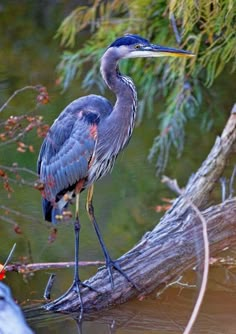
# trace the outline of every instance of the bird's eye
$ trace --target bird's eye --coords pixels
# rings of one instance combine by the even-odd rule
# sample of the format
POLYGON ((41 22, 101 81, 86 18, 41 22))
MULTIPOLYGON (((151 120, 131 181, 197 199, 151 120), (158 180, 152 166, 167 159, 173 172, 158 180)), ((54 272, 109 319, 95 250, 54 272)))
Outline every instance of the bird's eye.
POLYGON ((135 45, 135 49, 139 49, 141 46, 142 45, 139 44, 135 45))

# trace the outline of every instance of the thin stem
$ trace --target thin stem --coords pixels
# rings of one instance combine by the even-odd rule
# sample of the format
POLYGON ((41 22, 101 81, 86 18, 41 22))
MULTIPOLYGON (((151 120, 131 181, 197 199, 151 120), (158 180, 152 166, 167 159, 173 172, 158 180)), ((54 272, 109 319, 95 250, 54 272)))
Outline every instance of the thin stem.
POLYGON ((26 168, 26 167, 10 166, 0 165, 0 168, 6 170, 7 170, 13 173, 20 172, 18 171, 28 173, 34 176, 34 177, 38 177, 38 174, 30 169, 26 168))
POLYGON ((227 182, 225 177, 221 177, 219 180, 221 185, 222 201, 223 202, 225 201, 227 196, 226 191, 226 187, 227 183, 226 185, 227 182))
POLYGON ((233 187, 236 175, 236 166, 234 166, 233 172, 230 179, 229 184, 229 198, 232 198, 234 193, 234 187, 233 187))
POLYGON ((6 260, 5 261, 5 262, 3 266, 3 267, 0 272, 4 269, 5 269, 5 268, 7 264, 10 260, 15 249, 16 245, 16 243, 15 243, 12 248, 6 260))
POLYGON ((0 112, 2 112, 7 106, 16 95, 26 90, 31 90, 29 89, 35 90, 37 91, 39 86, 26 86, 22 88, 15 91, 2 106, 0 109, 0 112))
MULTIPOLYGON (((190 206, 195 212, 199 218, 202 224, 202 230, 204 246, 204 265, 202 281, 198 297, 194 307, 193 311, 186 327, 183 334, 189 334, 195 322, 199 312, 204 296, 206 289, 208 279, 209 267, 209 256, 210 258, 209 243, 207 229, 207 224, 205 219, 200 211, 192 201, 189 197, 185 197, 185 199, 190 206)), ((176 180, 172 180, 165 176, 162 180, 162 182, 166 183, 169 188, 173 191, 178 192, 180 195, 184 193, 180 188, 176 180)), ((220 179, 222 186, 222 196, 224 201, 226 196, 225 193, 226 193, 225 186, 226 182, 222 178, 220 179)))
MULTIPOLYGON (((29 272, 35 272, 41 270, 49 270, 55 269, 70 268, 75 266, 75 262, 73 261, 71 262, 55 262, 37 263, 33 263, 25 264, 17 263, 6 265, 5 270, 9 272, 15 271, 20 273, 29 272)), ((103 261, 79 261, 79 265, 80 267, 91 266, 98 266, 103 265, 106 263, 103 261)))
POLYGON ((170 19, 172 26, 175 36, 178 46, 179 45, 181 44, 181 39, 182 39, 177 27, 175 18, 173 14, 174 13, 171 13, 170 18, 170 19))
POLYGON ((207 224, 205 219, 199 209, 193 203, 188 197, 187 200, 201 221, 202 225, 202 229, 204 245, 204 264, 203 275, 200 290, 193 311, 186 327, 183 334, 188 334, 190 333, 199 313, 200 308, 205 294, 208 280, 209 268, 209 255, 210 257, 209 245, 207 229, 207 224))
POLYGON ((50 300, 51 298, 51 290, 55 280, 56 275, 54 273, 50 275, 48 282, 45 289, 44 294, 43 296, 45 300, 50 300))

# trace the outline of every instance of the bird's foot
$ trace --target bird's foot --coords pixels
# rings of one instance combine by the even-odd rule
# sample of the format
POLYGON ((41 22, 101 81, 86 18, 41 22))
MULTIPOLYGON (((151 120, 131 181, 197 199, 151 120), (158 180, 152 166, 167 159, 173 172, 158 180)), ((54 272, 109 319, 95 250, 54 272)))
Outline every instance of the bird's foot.
MULTIPOLYGON (((98 291, 88 284, 83 282, 80 280, 73 280, 73 282, 69 289, 60 297, 59 298, 60 300, 66 297, 70 294, 74 292, 77 293, 78 296, 81 300, 81 287, 87 288, 95 292, 99 292, 98 291)), ((81 301, 82 303, 82 300, 81 301)))
POLYGON ((76 292, 78 295, 80 292, 80 288, 82 287, 87 288, 95 292, 99 292, 97 290, 88 284, 79 280, 74 280, 71 286, 67 291, 66 294, 70 293, 71 292, 76 292))
POLYGON ((114 289, 114 281, 112 272, 112 268, 113 268, 119 272, 124 278, 134 286, 137 291, 141 291, 141 290, 137 285, 123 270, 118 262, 113 260, 109 257, 106 261, 106 268, 107 268, 110 280, 112 289, 114 289))
POLYGON ((46 304, 50 307, 46 306, 46 309, 55 310, 59 307, 58 306, 67 302, 71 299, 71 294, 75 293, 78 295, 80 307, 80 313, 79 318, 81 321, 83 316, 84 310, 84 306, 82 298, 81 289, 82 287, 87 288, 93 291, 98 292, 98 291, 88 284, 80 281, 81 280, 73 280, 73 282, 72 284, 66 292, 58 298, 48 304, 46 304))

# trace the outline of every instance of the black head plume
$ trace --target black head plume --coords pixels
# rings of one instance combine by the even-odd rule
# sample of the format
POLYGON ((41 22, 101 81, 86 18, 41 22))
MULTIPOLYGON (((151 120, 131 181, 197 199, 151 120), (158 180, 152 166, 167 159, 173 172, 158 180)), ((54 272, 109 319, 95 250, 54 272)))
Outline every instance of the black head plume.
POLYGON ((111 47, 119 47, 123 45, 128 45, 137 44, 148 45, 149 43, 150 42, 146 39, 145 39, 138 35, 128 34, 125 35, 115 40, 110 46, 111 47))

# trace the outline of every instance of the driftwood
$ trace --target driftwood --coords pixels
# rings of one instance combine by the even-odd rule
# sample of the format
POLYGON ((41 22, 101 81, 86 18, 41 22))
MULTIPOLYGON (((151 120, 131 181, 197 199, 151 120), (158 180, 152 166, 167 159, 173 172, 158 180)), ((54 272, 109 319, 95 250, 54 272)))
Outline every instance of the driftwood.
MULTIPOLYGON (((86 283, 93 287, 97 292, 84 288, 82 294, 85 311, 101 310, 111 306, 121 304, 129 299, 149 293, 155 289, 160 288, 174 280, 184 271, 194 266, 202 255, 202 226, 199 218, 189 203, 192 203, 201 210, 206 206, 210 195, 225 168, 228 159, 236 142, 236 104, 221 136, 217 138, 212 150, 196 174, 191 178, 182 195, 177 198, 171 207, 152 231, 145 234, 141 241, 129 251, 117 260, 127 274, 138 286, 140 291, 136 290, 125 278, 114 271, 114 281, 115 287, 112 291, 106 269, 99 270, 96 275, 90 278, 86 283)), ((236 243, 236 198, 233 198, 219 205, 210 207, 202 212, 207 224, 211 256, 215 254, 224 248, 236 243)), ((78 311, 80 307, 79 299, 76 293, 69 293, 65 298, 46 304, 44 309, 58 311, 78 311)))

